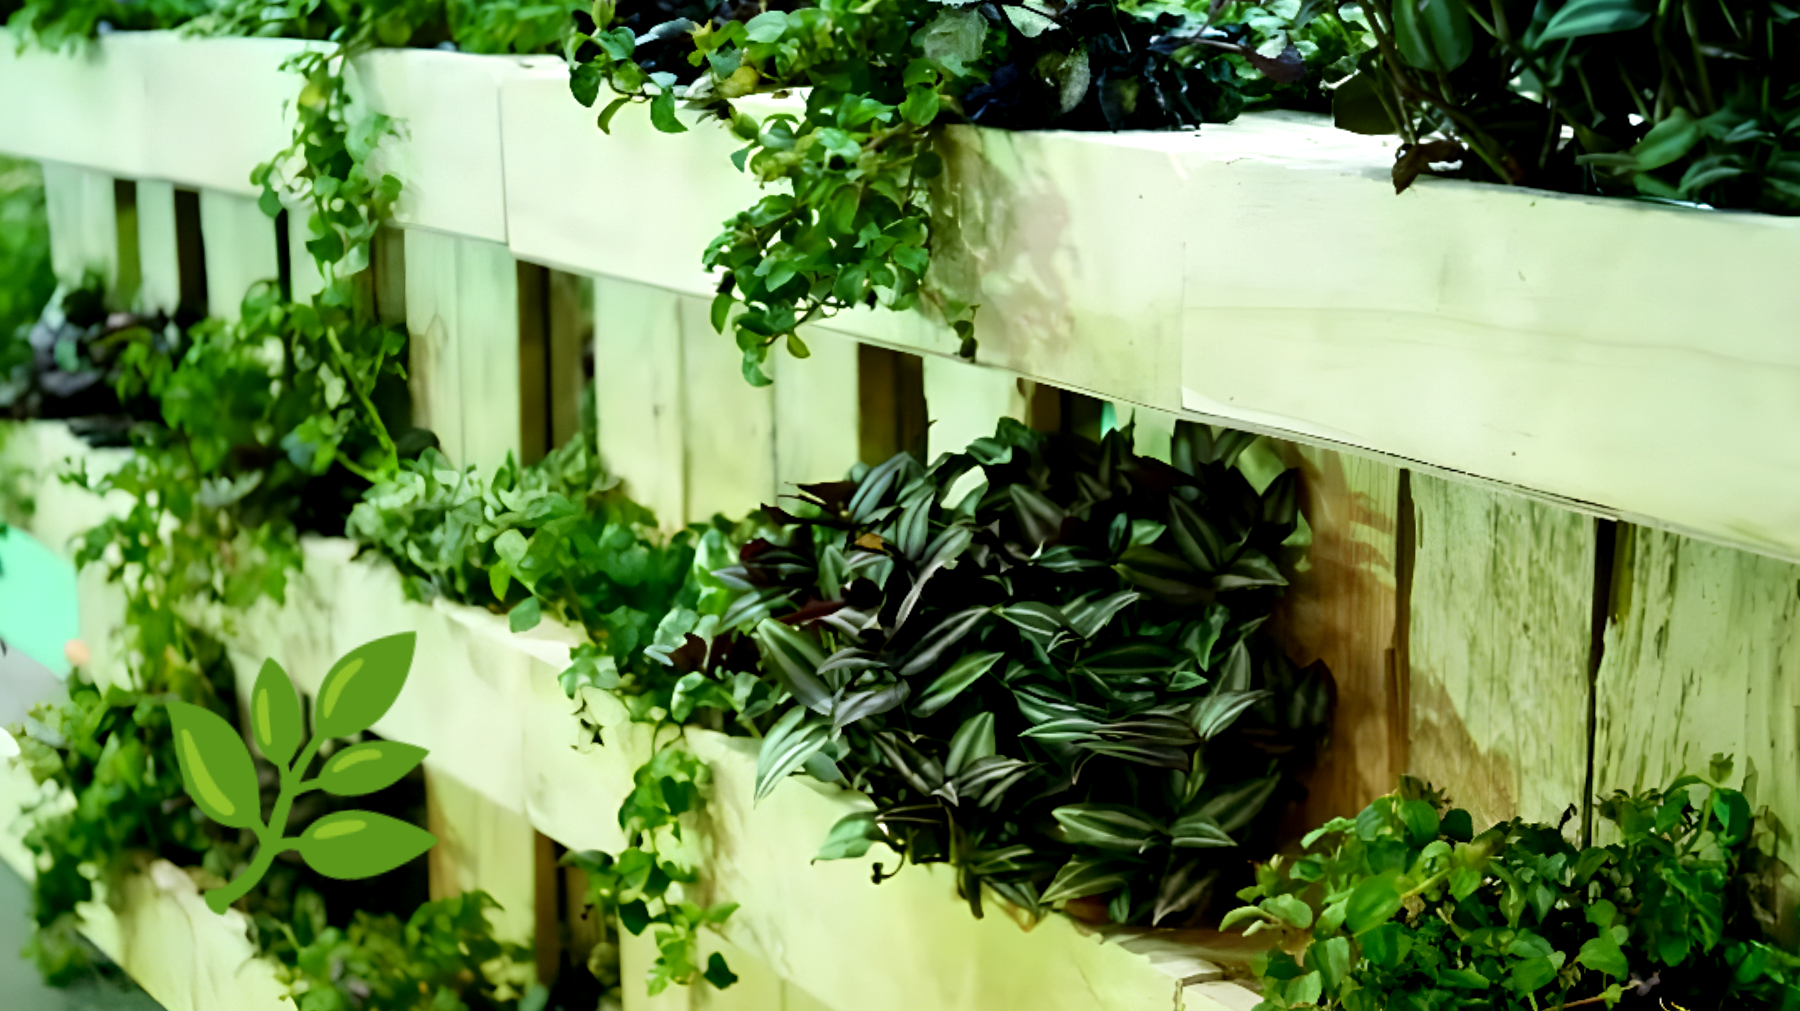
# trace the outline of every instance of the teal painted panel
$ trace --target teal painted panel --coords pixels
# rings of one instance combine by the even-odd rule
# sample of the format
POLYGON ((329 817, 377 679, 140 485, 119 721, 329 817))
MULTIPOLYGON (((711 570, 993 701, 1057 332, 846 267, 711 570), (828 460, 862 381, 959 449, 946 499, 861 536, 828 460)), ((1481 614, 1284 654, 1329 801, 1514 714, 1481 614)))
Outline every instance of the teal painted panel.
POLYGON ((17 649, 63 678, 71 669, 64 650, 65 644, 78 636, 76 573, 71 564, 19 529, 9 528, 0 532, 0 638, 12 649, 17 649))

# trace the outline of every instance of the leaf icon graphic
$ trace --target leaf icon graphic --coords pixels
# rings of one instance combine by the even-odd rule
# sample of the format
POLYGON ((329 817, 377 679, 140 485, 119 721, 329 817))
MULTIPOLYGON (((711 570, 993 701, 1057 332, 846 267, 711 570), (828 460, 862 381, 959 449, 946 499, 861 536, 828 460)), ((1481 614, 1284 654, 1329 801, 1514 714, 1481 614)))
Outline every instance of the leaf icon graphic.
POLYGON ((220 824, 236 828, 261 828, 260 797, 252 758, 242 739, 227 721, 211 711, 186 702, 170 701, 168 707, 175 735, 178 760, 186 791, 204 813, 220 824))
POLYGON ((319 787, 336 796, 358 796, 382 790, 396 782, 421 763, 427 754, 426 749, 399 742, 385 741, 371 741, 352 746, 337 753, 327 760, 318 778, 319 787))
POLYGON ((315 706, 315 734, 321 738, 348 737, 368 729, 385 714, 397 698, 404 684, 413 658, 416 635, 408 632, 375 640, 355 649, 338 661, 322 682, 315 706))
POLYGON ((308 865, 321 874, 343 880, 361 879, 386 873, 422 855, 436 843, 436 838, 428 831, 386 815, 363 811, 346 811, 325 816, 309 826, 298 841, 297 848, 308 865))
POLYGON ((284 768, 290 763, 301 744, 303 731, 301 708, 298 696, 284 669, 271 658, 263 665, 253 690, 251 702, 251 723, 253 738, 265 757, 284 768))

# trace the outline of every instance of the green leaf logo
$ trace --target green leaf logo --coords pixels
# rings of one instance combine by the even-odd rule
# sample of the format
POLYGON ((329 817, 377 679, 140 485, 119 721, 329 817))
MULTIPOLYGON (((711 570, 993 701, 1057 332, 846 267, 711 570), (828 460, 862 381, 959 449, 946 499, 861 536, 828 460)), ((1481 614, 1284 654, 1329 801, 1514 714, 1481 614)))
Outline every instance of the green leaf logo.
POLYGON ((297 838, 284 836, 296 798, 319 788, 338 796, 358 796, 387 788, 420 764, 427 750, 399 742, 369 741, 346 747, 327 758, 315 779, 306 778, 326 739, 359 734, 381 719, 398 697, 408 675, 416 638, 408 632, 367 643, 338 661, 324 679, 315 708, 313 737, 302 746, 304 731, 300 700, 284 670, 272 660, 265 662, 251 695, 249 717, 252 740, 279 772, 280 792, 266 824, 261 817, 261 799, 253 757, 236 729, 220 715, 186 702, 168 702, 184 788, 203 813, 222 825, 255 831, 259 845, 250 866, 229 884, 206 894, 208 907, 221 914, 259 882, 280 853, 295 849, 315 871, 340 879, 362 879, 391 871, 427 852, 437 841, 430 832, 396 819, 368 811, 340 811, 318 819, 297 838))
POLYGON ((225 719, 209 710, 186 702, 173 701, 168 704, 184 785, 188 794, 208 817, 223 825, 236 828, 261 827, 260 797, 253 760, 241 737, 225 719))
POLYGON ((384 715, 397 698, 404 684, 413 658, 415 639, 414 633, 404 633, 374 641, 356 649, 338 661, 323 681, 315 707, 315 733, 322 738, 347 737, 368 729, 384 715))

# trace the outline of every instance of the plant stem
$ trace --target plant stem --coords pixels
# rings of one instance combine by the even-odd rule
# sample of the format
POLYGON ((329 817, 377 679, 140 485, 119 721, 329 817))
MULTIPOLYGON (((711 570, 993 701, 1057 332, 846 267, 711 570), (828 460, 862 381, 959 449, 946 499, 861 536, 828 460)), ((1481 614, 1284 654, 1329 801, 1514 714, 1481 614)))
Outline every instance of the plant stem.
POLYGON ((295 761, 281 772, 282 787, 272 811, 267 826, 257 830, 258 852, 249 866, 236 878, 224 887, 206 892, 207 906, 216 913, 222 913, 258 883, 270 868, 275 857, 281 853, 294 848, 293 841, 282 837, 294 802, 298 795, 310 788, 311 782, 304 779, 306 770, 316 756, 322 741, 315 736, 305 747, 295 761))

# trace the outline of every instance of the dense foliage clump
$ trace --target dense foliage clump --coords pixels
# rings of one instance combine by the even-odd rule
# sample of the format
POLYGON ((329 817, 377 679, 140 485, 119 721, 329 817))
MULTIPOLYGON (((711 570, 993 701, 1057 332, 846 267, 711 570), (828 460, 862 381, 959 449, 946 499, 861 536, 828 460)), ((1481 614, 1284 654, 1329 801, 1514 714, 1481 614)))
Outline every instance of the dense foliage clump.
POLYGON ((1306 854, 1258 868, 1257 883, 1239 894, 1249 905, 1227 916, 1225 922, 1278 931, 1301 948, 1272 951, 1254 964, 1265 990, 1261 1009, 1316 1008, 1350 1011, 1526 1011, 1594 1005, 1710 1011, 1731 1008, 1800 1009, 1800 960, 1766 939, 1775 922, 1775 866, 1766 851, 1776 828, 1753 814, 1746 793, 1726 787, 1732 763, 1717 757, 1706 776, 1683 775, 1659 791, 1617 792, 1597 803, 1607 844, 1576 847, 1558 827, 1515 819, 1475 834, 1469 814, 1410 779, 1352 819, 1336 818, 1305 837, 1306 854))

